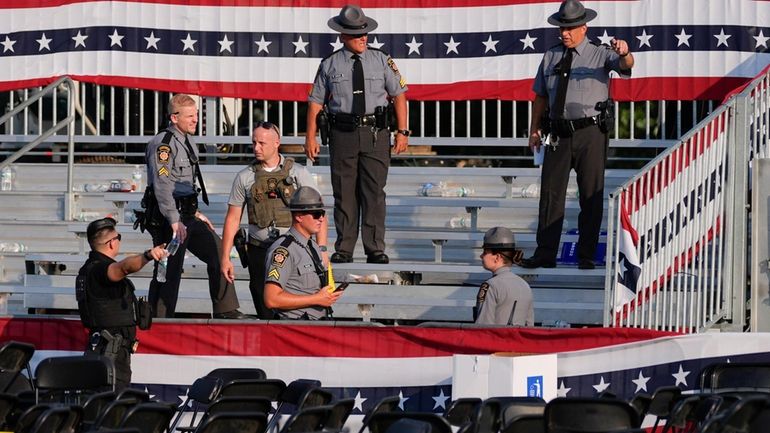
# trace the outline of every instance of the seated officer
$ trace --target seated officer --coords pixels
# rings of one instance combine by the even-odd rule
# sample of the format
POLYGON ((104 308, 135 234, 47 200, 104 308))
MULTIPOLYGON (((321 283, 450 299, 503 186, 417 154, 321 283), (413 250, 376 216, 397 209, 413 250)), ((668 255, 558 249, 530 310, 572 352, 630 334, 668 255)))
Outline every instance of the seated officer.
POLYGON ((91 251, 85 264, 80 268, 76 282, 76 296, 82 322, 89 330, 90 339, 84 354, 96 353, 112 359, 115 367, 115 389, 122 389, 128 386, 131 380, 130 355, 135 351, 137 342, 136 337, 137 318, 135 311, 136 298, 134 292, 134 285, 125 277, 140 270, 148 263, 161 259, 166 255, 165 244, 158 245, 142 254, 132 255, 116 263, 115 258, 119 253, 122 235, 116 232, 116 221, 111 218, 104 218, 90 223, 87 228, 87 237, 91 251))
POLYGON ((477 297, 477 304, 474 310, 475 324, 502 325, 534 326, 533 298, 531 288, 523 279, 511 272, 511 267, 514 261, 519 261, 522 255, 521 251, 515 250, 514 234, 508 229, 503 227, 493 227, 485 233, 483 244, 483 251, 481 255, 483 267, 494 274, 491 278, 481 285, 477 297))
POLYGON ((327 284, 327 274, 324 267, 319 246, 311 237, 321 229, 326 214, 320 193, 312 187, 304 186, 298 189, 292 197, 289 204, 292 218, 292 225, 288 232, 281 236, 272 244, 267 253, 264 298, 267 307, 275 310, 279 318, 290 319, 315 320, 327 317, 329 309, 338 299, 342 292, 338 291, 330 293, 327 284))

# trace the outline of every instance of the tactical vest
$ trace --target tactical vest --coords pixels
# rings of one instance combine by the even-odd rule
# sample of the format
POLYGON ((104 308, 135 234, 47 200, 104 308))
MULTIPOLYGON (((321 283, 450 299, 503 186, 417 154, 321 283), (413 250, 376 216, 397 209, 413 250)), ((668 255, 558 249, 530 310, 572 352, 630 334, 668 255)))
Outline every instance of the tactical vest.
POLYGON ((297 188, 289 174, 295 161, 291 158, 286 158, 282 167, 272 172, 265 171, 259 163, 252 164, 251 168, 254 173, 254 183, 250 190, 251 196, 247 202, 249 223, 262 228, 268 227, 274 222, 277 227, 290 227, 292 222, 291 214, 288 208, 289 202, 297 188))
POLYGON ((91 295, 88 285, 88 274, 94 262, 92 262, 81 268, 76 281, 76 297, 81 320, 84 326, 92 330, 130 326, 136 326, 135 313, 135 305, 136 301, 134 284, 127 278, 122 279, 123 286, 122 297, 113 299, 102 299, 91 295))

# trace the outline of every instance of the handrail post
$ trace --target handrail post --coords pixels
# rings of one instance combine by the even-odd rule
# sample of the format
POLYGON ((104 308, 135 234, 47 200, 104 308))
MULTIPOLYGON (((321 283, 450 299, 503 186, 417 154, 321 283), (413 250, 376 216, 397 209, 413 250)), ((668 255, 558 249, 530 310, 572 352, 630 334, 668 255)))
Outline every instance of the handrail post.
POLYGON ((73 119, 68 126, 68 152, 67 175, 67 189, 65 196, 64 218, 67 222, 73 220, 74 195, 73 191, 74 177, 74 138, 75 124, 74 120, 75 106, 75 84, 70 78, 65 82, 69 86, 68 97, 68 117, 73 119))
POLYGON ((749 121, 750 105, 750 98, 743 93, 735 97, 733 117, 729 129, 728 142, 727 175, 725 188, 727 201, 725 208, 725 278, 728 290, 724 291, 725 312, 730 315, 732 325, 726 328, 738 331, 742 330, 745 320, 746 289, 747 233, 747 223, 748 213, 747 204, 748 160, 749 154, 748 149, 750 145, 749 135, 750 127, 749 121))

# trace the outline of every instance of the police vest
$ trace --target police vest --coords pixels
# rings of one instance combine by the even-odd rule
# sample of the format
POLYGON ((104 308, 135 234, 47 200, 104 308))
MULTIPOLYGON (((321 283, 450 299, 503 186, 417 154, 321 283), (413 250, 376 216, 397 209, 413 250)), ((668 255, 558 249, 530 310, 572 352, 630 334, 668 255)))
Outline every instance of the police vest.
POLYGON ((251 196, 247 202, 249 223, 262 228, 269 227, 272 223, 280 227, 288 227, 292 224, 291 214, 288 208, 288 204, 296 189, 296 185, 290 175, 294 162, 293 158, 286 158, 282 167, 272 172, 265 171, 259 163, 252 164, 251 168, 254 173, 254 183, 250 190, 251 196))
POLYGON ((136 326, 135 313, 135 305, 136 301, 134 284, 126 277, 120 282, 123 284, 122 297, 106 299, 93 296, 92 292, 93 288, 88 287, 88 274, 94 262, 93 261, 81 269, 76 280, 76 296, 80 317, 84 326, 92 330, 130 326, 136 326))

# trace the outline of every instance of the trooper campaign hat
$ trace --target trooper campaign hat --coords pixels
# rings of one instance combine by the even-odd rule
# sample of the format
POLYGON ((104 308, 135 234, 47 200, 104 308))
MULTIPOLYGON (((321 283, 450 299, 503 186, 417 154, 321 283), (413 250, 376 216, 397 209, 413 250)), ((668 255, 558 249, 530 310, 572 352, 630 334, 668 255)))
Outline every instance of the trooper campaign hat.
POLYGON ((295 192, 290 201, 289 206, 289 210, 293 212, 306 212, 320 210, 324 210, 324 205, 320 193, 314 188, 306 186, 302 186, 295 192))
POLYGON ((514 235, 512 231, 504 227, 493 227, 486 232, 483 241, 483 249, 500 250, 511 250, 515 249, 515 244, 514 235))
POLYGON ((340 11, 339 15, 328 19, 328 26, 334 30, 344 34, 355 35, 362 35, 370 32, 376 29, 379 24, 373 19, 366 16, 360 6, 356 5, 345 5, 340 11))
POLYGON ((567 0, 562 2, 558 12, 552 15, 548 19, 548 23, 555 26, 562 27, 570 27, 582 25, 596 18, 597 12, 591 9, 585 8, 581 2, 577 0, 567 0))

